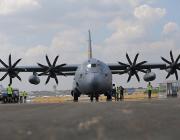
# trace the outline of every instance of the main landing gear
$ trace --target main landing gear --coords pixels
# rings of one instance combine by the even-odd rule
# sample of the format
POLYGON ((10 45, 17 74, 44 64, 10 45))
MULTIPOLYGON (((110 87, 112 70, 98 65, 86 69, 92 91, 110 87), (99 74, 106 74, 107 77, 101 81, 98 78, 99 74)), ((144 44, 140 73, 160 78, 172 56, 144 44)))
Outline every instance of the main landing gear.
POLYGON ((80 93, 78 89, 75 89, 75 90, 71 92, 71 94, 74 98, 74 102, 78 102, 78 99, 80 95, 80 93))
POLYGON ((99 94, 91 94, 90 97, 90 101, 93 102, 93 98, 95 97, 95 98, 98 103, 99 99, 99 94))

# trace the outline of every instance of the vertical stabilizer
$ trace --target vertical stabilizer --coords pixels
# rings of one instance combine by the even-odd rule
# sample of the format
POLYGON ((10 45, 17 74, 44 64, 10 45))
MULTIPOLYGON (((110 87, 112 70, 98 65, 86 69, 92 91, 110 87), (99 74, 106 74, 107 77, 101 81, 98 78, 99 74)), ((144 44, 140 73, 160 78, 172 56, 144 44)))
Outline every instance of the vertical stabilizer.
POLYGON ((88 54, 88 59, 91 59, 92 57, 92 45, 91 40, 92 42, 91 37, 91 33, 89 29, 88 33, 89 31, 89 38, 88 43, 89 41, 88 54))

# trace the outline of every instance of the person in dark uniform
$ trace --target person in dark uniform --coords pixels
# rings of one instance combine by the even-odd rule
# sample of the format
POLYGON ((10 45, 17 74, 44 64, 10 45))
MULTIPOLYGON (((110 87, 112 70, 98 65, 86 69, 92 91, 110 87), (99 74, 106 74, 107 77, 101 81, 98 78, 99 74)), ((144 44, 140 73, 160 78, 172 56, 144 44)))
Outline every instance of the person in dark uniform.
POLYGON ((120 100, 124 99, 124 89, 121 85, 120 88, 120 100))
POLYGON ((114 83, 112 86, 112 94, 115 98, 115 100, 117 100, 116 87, 114 83))

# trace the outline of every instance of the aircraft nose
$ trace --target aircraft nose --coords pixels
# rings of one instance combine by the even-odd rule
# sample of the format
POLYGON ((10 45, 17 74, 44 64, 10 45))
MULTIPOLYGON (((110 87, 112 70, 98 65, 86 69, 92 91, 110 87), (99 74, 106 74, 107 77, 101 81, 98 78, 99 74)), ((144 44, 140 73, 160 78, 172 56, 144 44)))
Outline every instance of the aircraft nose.
POLYGON ((94 73, 95 74, 92 74, 90 79, 89 80, 89 84, 90 90, 95 91, 97 91, 99 89, 100 83, 100 76, 98 74, 94 73))

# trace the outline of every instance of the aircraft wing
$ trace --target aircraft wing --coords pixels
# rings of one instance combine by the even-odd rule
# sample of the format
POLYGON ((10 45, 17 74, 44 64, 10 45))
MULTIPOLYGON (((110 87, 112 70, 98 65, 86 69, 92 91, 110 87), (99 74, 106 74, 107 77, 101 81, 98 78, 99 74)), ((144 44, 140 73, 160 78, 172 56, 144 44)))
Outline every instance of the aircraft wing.
POLYGON ((142 72, 146 74, 152 75, 152 73, 150 73, 152 69, 156 69, 165 70, 168 72, 168 76, 167 74, 166 78, 169 78, 170 76, 175 74, 176 80, 178 80, 178 70, 180 70, 180 64, 179 62, 180 58, 180 54, 175 60, 172 53, 172 51, 170 51, 170 59, 172 60, 167 60, 166 58, 162 57, 160 58, 166 63, 152 64, 146 62, 148 61, 137 62, 137 61, 139 54, 140 53, 137 53, 133 61, 132 61, 127 53, 126 54, 127 62, 129 63, 118 62, 118 64, 108 64, 109 67, 112 72, 112 74, 123 74, 128 73, 129 75, 128 82, 130 81, 131 77, 135 75, 138 81, 140 81, 140 79, 138 73, 138 72, 142 72))
MULTIPOLYGON (((14 68, 13 67, 13 71, 20 72, 45 72, 47 69, 37 66, 18 66, 14 68)), ((57 67, 55 71, 57 72, 59 71, 67 73, 71 73, 72 76, 73 72, 74 74, 79 65, 65 65, 65 66, 58 68, 57 67)), ((0 67, 0 72, 7 72, 9 68, 0 67)))
MULTIPOLYGON (((166 64, 162 64, 158 63, 160 64, 147 64, 141 65, 136 68, 136 70, 140 69, 141 71, 141 69, 145 70, 152 69, 158 69, 163 70, 167 68, 166 64)), ((128 65, 124 66, 126 65, 122 65, 118 64, 120 65, 116 64, 108 64, 109 67, 111 71, 116 73, 116 72, 120 71, 118 72, 122 72, 122 70, 125 70, 130 67, 128 65)))

